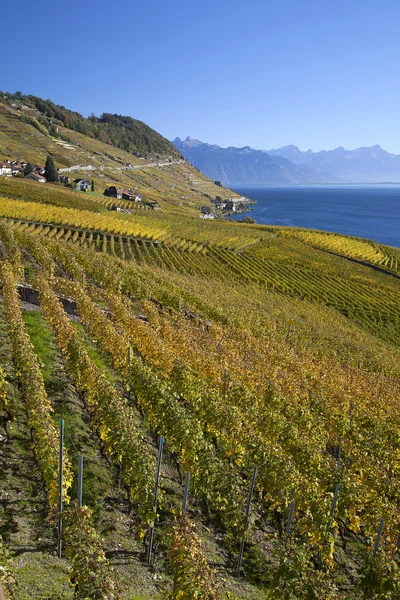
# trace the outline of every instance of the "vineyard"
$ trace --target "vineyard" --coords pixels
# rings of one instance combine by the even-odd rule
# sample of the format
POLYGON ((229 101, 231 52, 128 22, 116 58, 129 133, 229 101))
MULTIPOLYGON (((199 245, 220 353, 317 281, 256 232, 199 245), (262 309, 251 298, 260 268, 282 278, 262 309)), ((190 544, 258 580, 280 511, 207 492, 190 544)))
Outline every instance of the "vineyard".
MULTIPOLYGON (((396 248, 384 246, 377 243, 359 238, 318 231, 308 230, 278 228, 279 234, 292 237, 299 239, 315 248, 321 249, 357 260, 379 266, 395 273, 399 272, 400 251, 396 248)), ((278 229, 274 228, 275 232, 278 229)))
POLYGON ((359 239, 320 232, 229 223, 205 223, 142 211, 127 216, 110 212, 94 197, 50 191, 41 197, 36 185, 30 199, 24 183, 12 190, 1 189, 0 208, 0 577, 7 599, 234 599, 390 599, 400 597, 399 545, 400 535, 400 401, 400 282, 397 276, 400 251, 359 239))

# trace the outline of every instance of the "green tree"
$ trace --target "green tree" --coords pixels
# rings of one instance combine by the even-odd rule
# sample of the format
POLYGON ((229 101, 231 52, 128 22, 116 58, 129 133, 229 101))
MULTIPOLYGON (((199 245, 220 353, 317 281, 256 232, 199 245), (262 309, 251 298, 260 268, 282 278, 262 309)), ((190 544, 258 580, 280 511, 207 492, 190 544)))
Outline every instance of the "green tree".
POLYGON ((45 169, 45 176, 48 182, 58 182, 59 180, 59 175, 53 159, 52 157, 48 156, 46 160, 45 169))
POLYGON ((94 180, 92 180, 91 183, 91 191, 93 192, 95 191, 95 187, 94 180))
POLYGON ((34 169, 34 165, 32 163, 28 162, 25 167, 24 171, 24 175, 26 176, 30 174, 34 169))

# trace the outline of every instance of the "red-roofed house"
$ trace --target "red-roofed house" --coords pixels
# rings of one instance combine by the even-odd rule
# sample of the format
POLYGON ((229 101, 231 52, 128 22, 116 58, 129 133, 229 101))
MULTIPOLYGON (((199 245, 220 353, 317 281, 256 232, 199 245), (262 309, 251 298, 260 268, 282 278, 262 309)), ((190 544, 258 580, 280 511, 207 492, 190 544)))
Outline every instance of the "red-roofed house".
POLYGON ((0 176, 7 176, 11 177, 12 175, 12 166, 10 162, 6 161, 1 163, 0 164, 0 176))

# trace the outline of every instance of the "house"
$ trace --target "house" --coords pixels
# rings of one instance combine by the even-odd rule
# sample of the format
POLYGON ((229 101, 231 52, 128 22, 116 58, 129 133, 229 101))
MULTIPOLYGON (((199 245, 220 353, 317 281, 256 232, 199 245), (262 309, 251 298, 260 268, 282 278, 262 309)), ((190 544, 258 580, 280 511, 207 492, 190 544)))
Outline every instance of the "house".
POLYGON ((122 198, 122 190, 117 188, 115 187, 117 186, 110 186, 104 191, 104 195, 109 197, 118 198, 122 198))
POLYGON ((123 199, 130 200, 136 202, 141 202, 142 199, 140 195, 138 195, 132 190, 121 190, 123 199))
POLYGON ((12 166, 10 162, 9 161, 5 161, 5 162, 0 163, 0 175, 11 177, 12 175, 12 166))
POLYGON ((37 175, 44 176, 45 176, 45 168, 37 165, 34 165, 34 166, 33 173, 34 171, 37 175))
POLYGON ((19 173, 23 173, 24 169, 23 163, 22 163, 19 161, 14 161, 11 163, 12 167, 12 175, 15 175, 19 173))
POLYGON ((39 174, 35 172, 32 172, 25 176, 25 179, 30 179, 39 182, 44 183, 46 182, 46 178, 42 175, 39 174))
POLYGON ((236 212, 236 206, 234 201, 233 200, 229 200, 225 202, 225 207, 224 205, 225 210, 229 211, 236 212))
POLYGON ((80 191, 86 191, 91 188, 91 184, 89 180, 85 179, 75 179, 74 182, 76 185, 76 189, 80 191))
POLYGON ((217 196, 216 198, 211 200, 212 204, 214 204, 215 208, 218 209, 222 209, 225 207, 225 203, 222 199, 221 197, 217 196))

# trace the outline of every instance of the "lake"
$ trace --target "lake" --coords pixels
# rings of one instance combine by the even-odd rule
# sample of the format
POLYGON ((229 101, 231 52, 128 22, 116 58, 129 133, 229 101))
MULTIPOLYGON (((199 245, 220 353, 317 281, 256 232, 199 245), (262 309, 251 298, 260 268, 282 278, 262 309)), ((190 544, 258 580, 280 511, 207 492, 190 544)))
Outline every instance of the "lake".
POLYGON ((388 245, 400 247, 400 185, 383 185, 319 186, 252 186, 234 187, 235 192, 258 201, 256 205, 251 205, 253 210, 231 217, 238 221, 248 215, 256 219, 257 223, 318 229, 366 238, 388 245))

